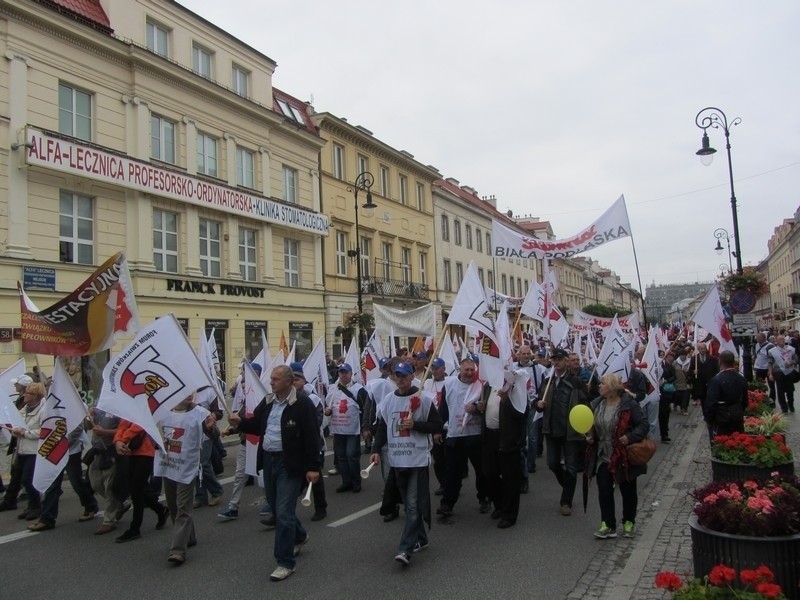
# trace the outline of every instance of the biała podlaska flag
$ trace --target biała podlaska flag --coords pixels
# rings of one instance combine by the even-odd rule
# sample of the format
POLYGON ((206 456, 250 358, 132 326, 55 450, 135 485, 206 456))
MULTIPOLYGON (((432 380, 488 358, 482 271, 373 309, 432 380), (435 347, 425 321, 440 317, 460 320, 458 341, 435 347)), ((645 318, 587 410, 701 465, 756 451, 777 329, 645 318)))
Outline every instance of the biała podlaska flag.
POLYGON ((24 359, 20 359, 0 374, 0 425, 4 425, 8 427, 16 427, 27 428, 26 424, 16 407, 14 403, 18 397, 18 393, 13 382, 25 374, 25 363, 24 359))
POLYGON ((215 385, 210 379, 206 368, 202 365, 179 324, 172 313, 157 319, 137 332, 132 341, 110 359, 103 371, 103 383, 98 403, 98 408, 139 425, 164 450, 164 444, 157 424, 179 403, 201 388, 215 385))
POLYGON ((44 310, 39 310, 27 295, 18 281, 21 309, 21 343, 23 352, 59 356, 78 356, 92 354, 111 348, 119 335, 131 335, 138 326, 138 314, 129 272, 124 254, 118 253, 110 258, 76 289, 66 297, 44 310))
POLYGON ((43 494, 66 466, 69 457, 70 435, 79 426, 88 414, 86 407, 61 361, 55 361, 53 380, 43 406, 42 411, 40 435, 33 480, 33 486, 43 494))
MULTIPOLYGON (((243 379, 242 383, 244 395, 245 415, 247 418, 251 418, 256 407, 267 394, 267 390, 257 375, 248 361, 243 361, 243 379)), ((258 476, 257 467, 257 459, 259 447, 259 436, 255 434, 245 434, 245 441, 246 456, 245 465, 245 472, 249 475, 258 476)))
POLYGON ((629 344, 629 340, 619 325, 615 316, 607 333, 598 359, 597 368, 597 372, 601 376, 607 372, 617 357, 626 349, 629 344))
POLYGON ((737 356, 737 351, 732 339, 721 304, 717 285, 715 284, 707 293, 703 300, 696 310, 694 315, 691 320, 698 326, 706 330, 720 342, 720 350, 727 350, 732 352, 737 356))

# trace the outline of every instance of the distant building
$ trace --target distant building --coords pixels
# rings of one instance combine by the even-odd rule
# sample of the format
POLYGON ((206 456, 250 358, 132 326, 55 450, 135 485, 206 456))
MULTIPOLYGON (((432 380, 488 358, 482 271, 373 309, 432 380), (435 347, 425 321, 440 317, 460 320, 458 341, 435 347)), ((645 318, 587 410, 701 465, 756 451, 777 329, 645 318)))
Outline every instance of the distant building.
MULTIPOLYGON (((662 323, 670 320, 669 314, 673 305, 683 300, 696 297, 708 291, 712 286, 714 282, 697 282, 693 283, 668 284, 660 285, 646 285, 645 307, 649 321, 662 323)), ((689 315, 684 315, 685 320, 689 315)))

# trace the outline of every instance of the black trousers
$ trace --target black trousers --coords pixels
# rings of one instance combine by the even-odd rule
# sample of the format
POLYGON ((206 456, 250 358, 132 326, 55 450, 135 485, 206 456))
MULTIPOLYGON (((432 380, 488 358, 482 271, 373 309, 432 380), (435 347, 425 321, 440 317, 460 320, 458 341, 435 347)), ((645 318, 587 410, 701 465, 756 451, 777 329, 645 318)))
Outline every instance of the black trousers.
POLYGON ((660 437, 662 440, 669 439, 669 422, 672 409, 673 394, 662 393, 660 397, 658 420, 660 433, 660 437))
POLYGON ((500 518, 511 522, 516 522, 519 510, 522 473, 519 449, 503 452, 499 451, 499 431, 486 428, 482 434, 483 450, 483 468, 489 496, 497 510, 501 511, 500 518))
POLYGON ((442 498, 441 504, 452 508, 458 499, 462 483, 462 476, 469 460, 475 472, 477 497, 480 503, 489 498, 488 492, 482 468, 482 449, 480 435, 475 436, 449 437, 445 448, 446 470, 446 477, 445 488, 442 498))

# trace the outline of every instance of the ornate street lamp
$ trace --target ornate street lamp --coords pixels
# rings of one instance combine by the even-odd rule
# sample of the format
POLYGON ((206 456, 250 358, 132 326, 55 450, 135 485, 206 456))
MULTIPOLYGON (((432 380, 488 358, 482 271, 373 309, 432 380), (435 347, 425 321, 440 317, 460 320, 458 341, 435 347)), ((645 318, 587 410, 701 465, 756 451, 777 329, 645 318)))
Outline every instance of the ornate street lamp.
POLYGON ((346 189, 354 194, 355 227, 356 241, 354 250, 348 251, 348 255, 355 258, 356 262, 357 294, 357 309, 359 317, 359 328, 358 332, 359 352, 366 344, 365 333, 362 327, 360 318, 363 314, 363 301, 361 261, 361 242, 359 220, 359 209, 358 196, 360 191, 366 192, 366 201, 362 206, 364 209, 373 210, 378 206, 372 200, 371 188, 374 183, 374 176, 370 173, 365 171, 359 174, 356 178, 352 186, 346 189))
POLYGON ((732 262, 731 257, 732 253, 735 257, 736 253, 731 252, 730 244, 730 240, 732 236, 723 228, 719 228, 714 231, 714 236, 717 240, 717 244, 715 248, 714 248, 718 255, 721 255, 724 249, 721 243, 722 238, 726 240, 728 253, 729 263, 729 272, 732 272, 732 262))

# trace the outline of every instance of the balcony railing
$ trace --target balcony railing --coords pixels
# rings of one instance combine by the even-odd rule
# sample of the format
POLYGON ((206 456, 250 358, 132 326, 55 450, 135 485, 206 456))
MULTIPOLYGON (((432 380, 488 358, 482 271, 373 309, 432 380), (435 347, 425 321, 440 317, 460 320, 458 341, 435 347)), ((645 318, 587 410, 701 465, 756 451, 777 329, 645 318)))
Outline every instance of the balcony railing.
POLYGON ((430 300, 430 290, 428 285, 416 282, 405 282, 400 280, 386 279, 381 277, 371 276, 362 277, 361 284, 361 288, 362 294, 368 294, 386 297, 405 298, 419 300, 430 300))

